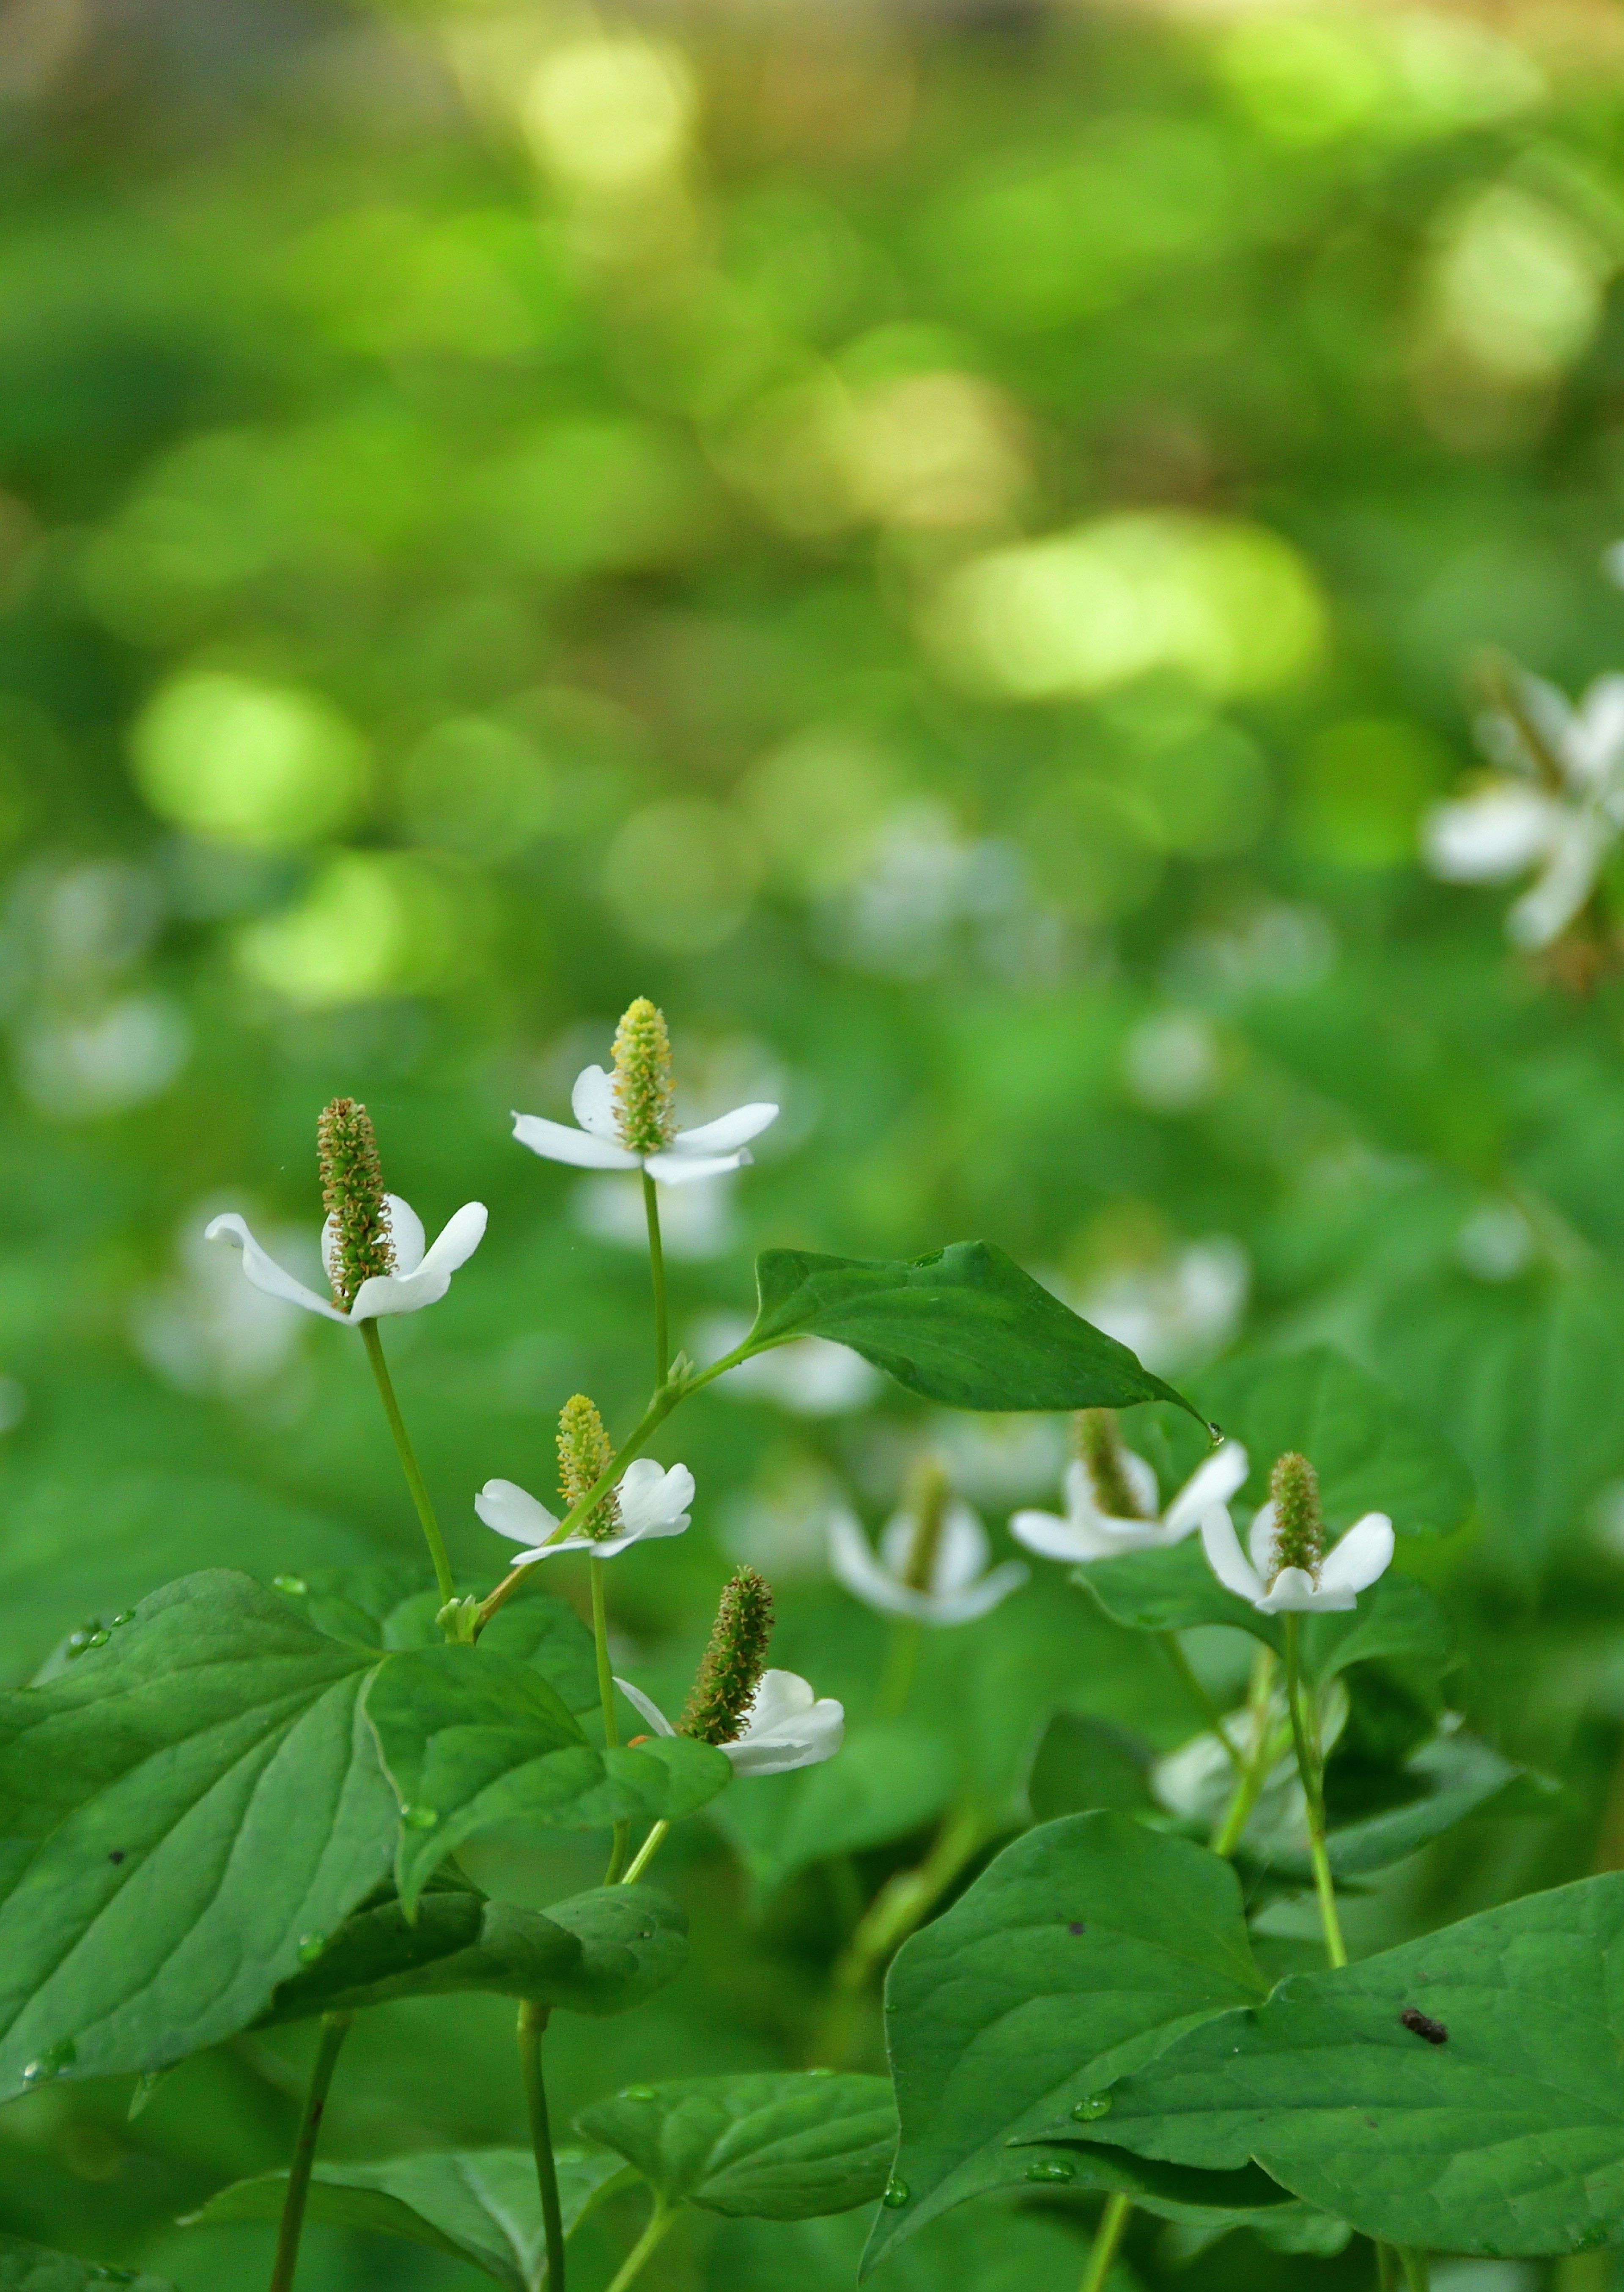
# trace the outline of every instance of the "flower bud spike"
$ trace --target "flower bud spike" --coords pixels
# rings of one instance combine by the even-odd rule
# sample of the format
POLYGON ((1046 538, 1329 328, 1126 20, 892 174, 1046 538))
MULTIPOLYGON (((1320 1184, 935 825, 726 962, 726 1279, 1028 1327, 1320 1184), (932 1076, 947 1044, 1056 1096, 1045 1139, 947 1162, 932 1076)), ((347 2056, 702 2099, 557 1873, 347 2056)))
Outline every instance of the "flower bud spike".
MULTIPOLYGON (((567 1401, 559 1416, 558 1447, 561 1490, 567 1508, 573 1509, 610 1466, 615 1453, 597 1407, 586 1395, 577 1393, 567 1401)), ((581 1525, 581 1532, 597 1540, 608 1537, 622 1525, 617 1495, 612 1490, 605 1495, 581 1525)))
POLYGON ((664 1015, 648 998, 639 997, 629 1006, 618 1024, 613 1048, 613 1086, 620 1142, 628 1150, 641 1156, 667 1150, 675 1135, 674 1090, 671 1049, 664 1015))
POLYGON ((1098 1407, 1078 1411, 1073 1422, 1077 1452, 1087 1472, 1099 1511, 1112 1520, 1131 1520, 1145 1517, 1144 1511, 1128 1480, 1115 1410, 1098 1407))
POLYGON ((1271 1474, 1270 1497, 1274 1507, 1274 1542, 1269 1580, 1271 1585, 1284 1569, 1302 1570, 1317 1585, 1324 1556, 1324 1527, 1317 1477, 1313 1465, 1298 1452, 1289 1452, 1278 1457, 1271 1474))
POLYGON ((346 1097, 330 1102, 318 1120, 318 1151, 324 1207, 330 1223, 326 1254, 329 1276, 336 1303, 347 1312, 366 1279, 393 1274, 396 1265, 375 1134, 366 1107, 346 1097))
POLYGON ((952 1491, 947 1473, 938 1459, 933 1457, 921 1459, 912 1474, 905 1505, 915 1524, 900 1581, 912 1591, 927 1594, 934 1590, 937 1562, 952 1491))
POLYGON ((676 1731, 719 1747, 737 1740, 744 1731, 763 1674, 774 1621, 774 1605, 770 1586, 754 1569, 741 1566, 723 1589, 707 1648, 676 1731))

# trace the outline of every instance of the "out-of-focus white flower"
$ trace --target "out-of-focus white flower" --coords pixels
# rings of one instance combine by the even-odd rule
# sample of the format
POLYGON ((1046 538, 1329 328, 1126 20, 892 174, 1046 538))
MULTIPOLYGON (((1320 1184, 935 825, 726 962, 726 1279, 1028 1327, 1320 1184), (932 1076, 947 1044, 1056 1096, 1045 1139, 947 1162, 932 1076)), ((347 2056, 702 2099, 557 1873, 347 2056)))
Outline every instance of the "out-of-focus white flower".
MULTIPOLYGON (((296 1350, 303 1326, 292 1306, 243 1280, 237 1267, 208 1242, 203 1222, 213 1205, 201 1205, 181 1221, 177 1235, 177 1270, 172 1278, 139 1294, 133 1303, 129 1328, 135 1349, 150 1368, 183 1392, 243 1395, 267 1385, 277 1377, 296 1350)), ((274 1237, 286 1247, 288 1237, 274 1237)))
POLYGON ((856 1515, 842 1507, 832 1515, 828 1529, 830 1565, 839 1582, 876 1611, 936 1626, 961 1625, 985 1614, 1027 1580, 1029 1570, 1019 1562, 1005 1562, 985 1573, 990 1545, 980 1518, 965 1502, 949 1497, 930 1555, 928 1585, 921 1589, 905 1580, 920 1524, 914 1513, 902 1509, 886 1524, 877 1556, 856 1515))
MULTIPOLYGON (((663 1246, 666 1258, 699 1263, 724 1255, 735 1245, 736 1223, 732 1197, 735 1180, 725 1176, 687 1184, 668 1198, 662 1213, 663 1246)), ((593 1175, 581 1181, 571 1194, 570 1213, 573 1222, 593 1239, 615 1247, 647 1250, 647 1218, 641 1178, 634 1174, 593 1175)))
MULTIPOLYGON (((453 1275, 477 1249, 486 1230, 488 1212, 481 1203, 466 1204, 453 1215, 430 1248, 425 1249, 425 1229, 404 1198, 387 1193, 388 1231, 396 1271, 370 1277, 359 1285, 349 1312, 318 1295, 276 1263, 255 1239, 243 1218, 233 1212, 215 1217, 205 1229, 206 1240, 224 1239, 242 1251, 245 1276, 256 1288, 341 1324, 350 1325, 382 1317, 414 1311, 446 1296, 453 1275)), ((335 1223, 330 1217, 322 1230, 322 1253, 331 1279, 339 1274, 335 1223)))
POLYGON ((1271 1500, 1256 1513, 1249 1533, 1249 1554, 1242 1551, 1226 1507, 1209 1511, 1200 1524, 1203 1546, 1213 1571, 1226 1589, 1248 1600, 1262 1613, 1347 1610, 1355 1608, 1357 1594, 1378 1580, 1392 1560, 1395 1545, 1393 1525, 1387 1515, 1369 1513, 1350 1527, 1314 1572, 1297 1566, 1279 1567, 1276 1555, 1275 1506, 1271 1500))
POLYGON ((676 1131, 659 1150, 640 1152, 623 1143, 614 1077, 603 1068, 591 1065, 579 1075, 571 1095, 577 1129, 540 1117, 514 1113, 514 1137, 541 1157, 576 1166, 602 1171, 643 1171, 668 1187, 720 1175, 752 1161, 747 1144, 777 1118, 778 1106, 767 1102, 748 1104, 695 1128, 676 1131))
POLYGON ((1162 1512, 1156 1475, 1147 1462, 1128 1449, 1120 1450, 1120 1464, 1129 1488, 1140 1507, 1139 1517, 1113 1517, 1102 1507, 1086 1463, 1079 1457, 1068 1466, 1065 1484, 1067 1510, 1064 1518, 1038 1509, 1019 1511, 1009 1520, 1010 1533, 1029 1550, 1053 1560, 1081 1563, 1178 1542, 1200 1527, 1208 1512, 1222 1508, 1245 1479, 1250 1466, 1246 1450, 1234 1441, 1227 1441, 1206 1458, 1162 1512))
POLYGON ((1490 713, 1479 730, 1498 773, 1473 794, 1430 810, 1421 825, 1422 853, 1430 870, 1446 882, 1499 884, 1532 872, 1535 880, 1507 912, 1506 929, 1514 943, 1532 950, 1548 946, 1561 935, 1590 898, 1608 852, 1624 827, 1624 674, 1596 679, 1576 707, 1556 688, 1535 677, 1520 675, 1516 688, 1522 721, 1502 709, 1490 713))
POLYGON ((558 1543, 549 1541, 559 1520, 518 1484, 499 1478, 487 1481, 475 1499, 475 1510, 486 1526, 509 1540, 531 1546, 517 1554, 513 1565, 521 1567, 564 1553, 584 1549, 601 1560, 614 1556, 637 1541, 680 1534, 688 1527, 695 1484, 691 1472, 680 1463, 665 1469, 650 1458, 634 1459, 606 1503, 607 1533, 594 1533, 588 1522, 558 1543))
POLYGON ((1120 1269, 1069 1300, 1082 1317, 1121 1342, 1159 1373, 1170 1374, 1220 1352, 1237 1329, 1250 1293, 1250 1267, 1244 1247, 1230 1236, 1214 1235, 1188 1244, 1158 1264, 1120 1269))
MULTIPOLYGON (((795 1339, 751 1358, 728 1373, 718 1389, 734 1400, 770 1401, 793 1414, 811 1417, 839 1415, 865 1405, 880 1389, 883 1380, 875 1369, 848 1346, 813 1336, 795 1339)), ((702 1363, 729 1353, 745 1337, 751 1323, 740 1316, 719 1315, 706 1320, 696 1333, 689 1350, 702 1363)))
MULTIPOLYGON (((816 1699, 809 1683, 793 1673, 769 1668, 763 1673, 737 1738, 719 1747, 739 1775, 771 1775, 816 1763, 835 1755, 843 1741, 844 1711, 841 1703, 832 1699, 816 1699)), ((616 1677, 615 1683, 655 1733, 671 1738, 678 1731, 650 1699, 625 1680, 616 1677)))

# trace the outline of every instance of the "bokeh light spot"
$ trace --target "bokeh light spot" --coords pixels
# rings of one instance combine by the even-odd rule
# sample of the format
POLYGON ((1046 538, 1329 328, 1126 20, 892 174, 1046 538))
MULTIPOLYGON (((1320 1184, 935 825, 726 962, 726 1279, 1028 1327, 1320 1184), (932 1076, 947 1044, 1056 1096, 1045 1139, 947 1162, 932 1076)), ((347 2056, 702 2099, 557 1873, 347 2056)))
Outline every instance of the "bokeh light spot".
POLYGON ((617 832, 606 856, 603 881, 606 900, 617 919, 632 937, 650 946, 675 952, 698 951, 720 945, 739 928, 753 902, 760 866, 755 842, 739 816, 704 798, 680 798, 650 805, 632 814, 617 832))
POLYGON ((317 872, 301 900, 289 909, 245 927, 236 944, 239 963, 248 978, 294 1005, 318 1010, 399 994, 433 991, 452 984, 466 972, 471 922, 467 904, 443 872, 407 855, 344 851, 332 857, 317 872))
POLYGON ((163 688, 137 721, 131 741, 135 774, 141 793, 158 817, 202 837, 258 849, 292 848, 324 837, 352 819, 367 794, 368 753, 361 736, 329 702, 308 691, 221 671, 185 673, 163 688))

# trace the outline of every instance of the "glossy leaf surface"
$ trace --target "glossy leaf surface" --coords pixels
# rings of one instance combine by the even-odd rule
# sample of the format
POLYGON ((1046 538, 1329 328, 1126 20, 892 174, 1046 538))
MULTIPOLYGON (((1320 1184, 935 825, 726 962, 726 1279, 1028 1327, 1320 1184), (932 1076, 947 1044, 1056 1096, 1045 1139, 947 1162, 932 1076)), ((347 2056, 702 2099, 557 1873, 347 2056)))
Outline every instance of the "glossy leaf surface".
POLYGON ((628 2090, 586 2110, 576 2121, 585 2137, 618 2150, 668 2202, 685 2202, 728 2215, 789 2221, 839 2213, 877 2199, 885 2188, 896 2143, 896 2121, 889 2082, 883 2078, 813 2071, 701 2078, 628 2090))

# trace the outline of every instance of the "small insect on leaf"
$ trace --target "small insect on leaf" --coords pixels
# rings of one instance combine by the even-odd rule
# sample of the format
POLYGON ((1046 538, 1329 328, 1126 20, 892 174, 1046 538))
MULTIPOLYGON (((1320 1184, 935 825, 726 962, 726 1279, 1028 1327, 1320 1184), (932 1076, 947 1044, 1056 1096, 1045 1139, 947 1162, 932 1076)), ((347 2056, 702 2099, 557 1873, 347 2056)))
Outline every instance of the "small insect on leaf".
POLYGON ((1397 2017, 1403 2025, 1435 2046, 1443 2046, 1448 2040, 1448 2031, 1445 2025, 1413 2006, 1405 2006, 1397 2017))

